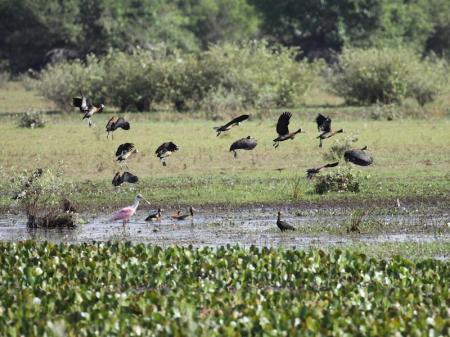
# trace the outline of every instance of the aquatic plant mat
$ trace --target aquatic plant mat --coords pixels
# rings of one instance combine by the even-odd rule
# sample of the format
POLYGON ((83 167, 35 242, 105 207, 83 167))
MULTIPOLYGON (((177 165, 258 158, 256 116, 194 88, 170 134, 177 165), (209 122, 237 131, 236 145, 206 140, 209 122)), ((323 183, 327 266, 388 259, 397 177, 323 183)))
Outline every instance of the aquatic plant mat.
POLYGON ((172 247, 166 249, 156 246, 126 243, 106 243, 71 245, 27 241, 16 243, 0 243, 0 262, 2 266, 0 288, 0 335, 5 336, 204 336, 294 336, 328 336, 384 336, 398 334, 406 336, 445 335, 450 334, 449 295, 450 262, 435 260, 412 261, 397 257, 387 260, 372 258, 360 253, 336 250, 331 252, 229 247, 212 248, 172 247))

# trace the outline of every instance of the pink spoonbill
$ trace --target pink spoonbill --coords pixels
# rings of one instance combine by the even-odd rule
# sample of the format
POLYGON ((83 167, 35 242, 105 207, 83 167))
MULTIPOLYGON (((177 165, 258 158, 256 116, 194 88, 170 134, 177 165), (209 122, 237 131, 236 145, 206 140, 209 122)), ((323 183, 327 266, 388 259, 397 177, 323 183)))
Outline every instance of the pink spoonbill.
POLYGON ((114 221, 121 220, 124 222, 123 223, 124 228, 129 221, 136 211, 142 198, 145 201, 149 204, 150 204, 141 194, 137 194, 134 201, 133 205, 126 207, 125 207, 120 210, 114 215, 112 219, 114 221))

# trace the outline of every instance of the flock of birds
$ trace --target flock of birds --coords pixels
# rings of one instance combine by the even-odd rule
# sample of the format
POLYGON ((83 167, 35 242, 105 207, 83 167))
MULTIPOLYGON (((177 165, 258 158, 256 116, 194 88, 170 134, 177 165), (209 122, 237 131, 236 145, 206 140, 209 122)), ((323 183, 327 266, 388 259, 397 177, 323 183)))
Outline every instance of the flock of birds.
MULTIPOLYGON (((137 176, 127 171, 123 171, 124 166, 128 169, 127 161, 138 151, 133 143, 124 143, 119 146, 115 154, 116 160, 119 164, 122 170, 116 173, 113 178, 112 183, 115 187, 125 183, 135 183, 139 180, 137 176)), ((276 126, 276 131, 278 135, 273 141, 273 147, 278 148, 281 142, 294 139, 296 135, 305 132, 300 128, 291 133, 289 126, 292 115, 290 112, 283 112, 279 117, 276 126)), ((77 97, 73 98, 73 105, 78 108, 83 115, 83 120, 87 118, 89 127, 93 125, 92 118, 94 114, 103 111, 105 105, 94 106, 88 98, 81 93, 81 97, 77 97)), ((330 117, 325 116, 319 113, 315 120, 317 124, 318 131, 319 147, 322 147, 323 141, 345 131, 341 128, 334 131, 331 127, 332 121, 330 117)), ((344 158, 346 162, 350 162, 356 165, 367 166, 373 164, 373 158, 367 151, 367 146, 360 149, 353 149, 349 150, 344 153, 344 158)), ((135 198, 134 202, 131 206, 125 207, 114 214, 112 220, 122 220, 124 228, 135 213, 141 200, 151 204, 139 193, 135 198)), ((169 141, 163 143, 156 149, 155 154, 164 167, 166 164, 166 158, 180 149, 174 142, 169 141)), ((257 145, 257 140, 249 136, 231 143, 230 150, 236 159, 238 150, 253 150, 257 145)), ((106 125, 107 139, 111 135, 112 140, 114 131, 119 129, 130 130, 130 123, 122 117, 111 117, 106 125)), ((235 118, 222 126, 214 128, 218 136, 226 132, 239 125, 250 117, 247 113, 235 118)), ((340 162, 335 162, 312 168, 306 170, 307 178, 311 179, 323 169, 337 166, 340 162)), ((182 213, 180 210, 170 216, 175 220, 183 220, 194 217, 194 210, 191 206, 188 213, 182 213)), ((278 212, 277 226, 282 231, 291 230, 295 228, 286 222, 281 220, 281 212, 278 212)), ((163 210, 159 208, 156 213, 152 213, 147 216, 146 221, 156 221, 161 219, 163 210)))

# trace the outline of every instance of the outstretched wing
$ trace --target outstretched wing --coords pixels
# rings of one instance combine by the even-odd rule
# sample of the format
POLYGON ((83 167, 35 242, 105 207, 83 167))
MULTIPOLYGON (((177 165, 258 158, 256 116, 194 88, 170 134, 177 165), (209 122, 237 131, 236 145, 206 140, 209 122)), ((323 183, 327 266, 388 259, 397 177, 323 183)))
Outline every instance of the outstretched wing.
POLYGON ((126 182, 131 183, 135 183, 139 180, 137 176, 132 174, 129 172, 124 172, 122 178, 123 176, 123 181, 126 182))
POLYGON ((171 142, 165 142, 159 146, 155 152, 155 154, 159 155, 164 154, 164 153, 169 151, 172 152, 178 151, 179 148, 175 143, 171 142))
POLYGON ((232 151, 240 149, 251 150, 256 147, 257 143, 257 142, 255 139, 247 137, 248 138, 243 138, 236 141, 230 146, 230 151, 232 151))
POLYGON ((115 129, 120 128, 125 129, 123 130, 128 130, 130 129, 130 125, 128 121, 127 121, 122 117, 120 117, 116 120, 115 125, 115 129))
POLYGON ((237 124, 242 122, 248 119, 249 117, 249 115, 245 114, 240 116, 239 116, 235 118, 226 124, 219 128, 219 129, 223 129, 226 130, 229 126, 237 124))
POLYGON ((280 115, 280 116, 277 123, 276 130, 279 135, 285 135, 289 133, 288 124, 289 126, 290 119, 292 115, 290 112, 285 112, 280 115))
POLYGON ((339 163, 340 162, 333 162, 335 163, 330 163, 322 166, 322 168, 328 168, 337 166, 339 163))
POLYGON ((119 146, 116 152, 116 156, 119 156, 125 153, 132 151, 134 148, 134 144, 132 143, 126 143, 119 145, 119 146))
POLYGON ((330 132, 331 130, 331 118, 325 116, 319 113, 315 120, 319 131, 330 132))
POLYGON ((76 97, 74 97, 73 100, 73 106, 76 107, 81 108, 82 104, 82 98, 76 97))

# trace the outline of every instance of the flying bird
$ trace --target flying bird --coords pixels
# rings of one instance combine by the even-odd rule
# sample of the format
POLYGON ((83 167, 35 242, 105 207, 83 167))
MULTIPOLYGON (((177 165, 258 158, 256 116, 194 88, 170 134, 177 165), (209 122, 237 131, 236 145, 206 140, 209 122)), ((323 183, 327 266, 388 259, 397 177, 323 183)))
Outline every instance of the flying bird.
POLYGON ((292 114, 289 112, 285 112, 280 115, 276 126, 276 130, 278 134, 278 137, 273 140, 274 142, 273 146, 276 148, 279 146, 279 143, 288 139, 294 140, 296 134, 304 132, 301 128, 294 132, 289 132, 289 128, 288 127, 292 114))
POLYGON ((125 207, 120 210, 114 215, 112 219, 114 221, 121 220, 124 222, 123 223, 124 228, 129 221, 136 211, 139 205, 141 199, 145 201, 149 204, 150 204, 141 194, 137 194, 134 201, 133 205, 126 207, 125 207))
POLYGON ((85 114, 89 109, 88 104, 87 98, 81 93, 81 97, 75 97, 72 99, 73 105, 74 107, 78 107, 81 113, 85 114))
POLYGON ((331 122, 332 122, 331 118, 323 116, 320 112, 316 118, 316 122, 318 127, 318 130, 323 132, 317 137, 320 140, 319 147, 322 147, 322 144, 323 140, 331 137, 339 133, 341 133, 345 131, 343 129, 339 129, 335 131, 332 131, 331 126, 331 122))
POLYGON ((175 220, 179 220, 179 221, 187 219, 188 217, 192 217, 193 219, 195 209, 191 206, 190 208, 189 206, 189 213, 186 213, 184 214, 179 210, 175 213, 171 215, 171 218, 175 220))
POLYGON ((234 153, 234 158, 237 158, 237 150, 250 150, 254 149, 257 145, 257 143, 256 139, 255 139, 250 136, 245 137, 247 138, 243 138, 238 140, 231 144, 230 148, 230 152, 233 151, 234 153))
POLYGON ((373 158, 369 152, 367 150, 367 146, 364 147, 360 149, 355 149, 349 150, 344 153, 344 158, 346 162, 350 162, 356 165, 363 166, 368 166, 372 164, 373 162, 373 158))
POLYGON ((333 162, 335 163, 330 163, 322 166, 311 168, 306 171, 308 180, 309 179, 313 179, 316 174, 320 172, 319 171, 325 168, 328 168, 337 166, 340 163, 338 162, 333 162))
POLYGON ((171 142, 165 142, 159 146, 155 152, 155 153, 161 162, 163 166, 166 166, 165 158, 169 157, 172 153, 177 151, 180 149, 179 148, 175 143, 171 142))
POLYGON ((139 181, 138 177, 126 171, 127 172, 117 172, 114 176, 112 181, 112 185, 117 186, 119 186, 125 182, 130 183, 135 183, 139 181))
POLYGON ((250 116, 246 114, 240 116, 235 118, 226 124, 219 127, 214 127, 217 133, 217 137, 218 136, 223 132, 229 131, 229 130, 235 126, 241 125, 240 124, 240 123, 248 119, 250 116))
POLYGON ((91 127, 93 123, 92 122, 92 117, 95 113, 99 113, 103 111, 104 107, 104 104, 102 104, 98 107, 91 105, 88 104, 88 108, 89 108, 84 115, 82 119, 82 120, 87 119, 88 119, 88 123, 89 127, 91 127))
POLYGON ((122 117, 117 117, 113 116, 108 122, 106 125, 107 137, 108 139, 109 137, 110 133, 113 140, 113 132, 119 128, 121 128, 124 130, 128 130, 130 129, 130 125, 128 121, 127 121, 122 117))
POLYGON ((291 230, 294 231, 295 229, 294 227, 286 222, 281 220, 281 213, 279 210, 278 214, 277 223, 276 223, 278 227, 282 232, 287 230, 291 230))
POLYGON ((145 221, 158 221, 160 220, 162 216, 162 211, 164 211, 160 208, 159 207, 156 213, 151 213, 146 217, 145 221))
POLYGON ((331 118, 327 116, 327 117, 319 113, 315 120, 317 124, 318 131, 331 131, 331 118))
POLYGON ((116 159, 121 165, 123 162, 128 169, 128 166, 126 162, 126 160, 130 158, 133 154, 138 153, 138 151, 134 145, 133 143, 126 143, 119 145, 119 146, 116 152, 116 159))

